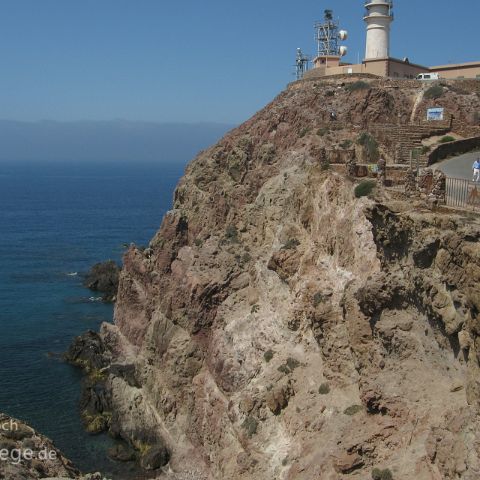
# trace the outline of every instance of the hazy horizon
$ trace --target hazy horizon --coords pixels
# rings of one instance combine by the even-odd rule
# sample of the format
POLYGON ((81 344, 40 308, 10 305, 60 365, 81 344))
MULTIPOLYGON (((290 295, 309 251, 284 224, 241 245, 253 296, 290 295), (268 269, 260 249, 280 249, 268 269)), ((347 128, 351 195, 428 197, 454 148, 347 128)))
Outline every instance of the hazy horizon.
POLYGON ((130 161, 163 163, 168 162, 188 162, 200 151, 215 143, 235 125, 210 122, 160 122, 121 120, 88 120, 66 121, 49 120, 31 121, 4 120, 0 121, 0 162, 65 161, 130 161))

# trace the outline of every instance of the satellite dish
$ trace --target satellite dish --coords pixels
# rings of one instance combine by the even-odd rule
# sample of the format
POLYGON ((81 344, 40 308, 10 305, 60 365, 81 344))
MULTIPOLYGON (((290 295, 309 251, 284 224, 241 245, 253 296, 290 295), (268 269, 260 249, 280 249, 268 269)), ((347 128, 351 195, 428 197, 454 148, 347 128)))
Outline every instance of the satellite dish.
POLYGON ((339 49, 340 56, 342 57, 346 55, 348 51, 347 47, 345 46, 341 46, 339 49))
POLYGON ((345 30, 340 30, 338 34, 339 39, 343 41, 345 41, 348 37, 348 32, 345 30))

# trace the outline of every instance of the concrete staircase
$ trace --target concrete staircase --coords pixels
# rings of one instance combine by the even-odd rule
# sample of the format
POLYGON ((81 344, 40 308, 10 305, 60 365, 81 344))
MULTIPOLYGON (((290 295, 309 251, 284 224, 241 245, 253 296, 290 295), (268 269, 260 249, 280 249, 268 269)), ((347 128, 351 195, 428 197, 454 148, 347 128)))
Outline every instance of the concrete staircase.
POLYGON ((420 167, 426 166, 427 159, 426 155, 421 155, 422 144, 422 140, 432 136, 443 135, 447 133, 451 130, 451 121, 443 121, 445 122, 426 123, 399 125, 375 125, 370 127, 369 130, 376 140, 385 147, 391 153, 395 164, 401 164, 406 165, 410 164, 412 152, 417 151, 413 164, 417 166, 417 159, 420 167))

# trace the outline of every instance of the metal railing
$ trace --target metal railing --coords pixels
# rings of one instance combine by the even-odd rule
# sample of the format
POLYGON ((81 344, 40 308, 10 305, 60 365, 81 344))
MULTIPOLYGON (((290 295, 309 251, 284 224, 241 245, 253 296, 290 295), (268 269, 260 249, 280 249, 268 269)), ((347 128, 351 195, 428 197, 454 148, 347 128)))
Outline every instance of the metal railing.
POLYGON ((480 184, 466 179, 453 178, 449 177, 446 180, 446 205, 452 207, 470 209, 474 211, 480 211, 480 184))

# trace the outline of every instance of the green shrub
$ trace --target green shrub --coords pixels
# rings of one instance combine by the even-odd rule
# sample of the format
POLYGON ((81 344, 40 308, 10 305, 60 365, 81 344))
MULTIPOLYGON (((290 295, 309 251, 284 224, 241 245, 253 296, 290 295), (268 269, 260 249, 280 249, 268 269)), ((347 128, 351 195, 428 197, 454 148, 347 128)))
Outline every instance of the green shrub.
POLYGON ((318 389, 319 394, 325 395, 329 393, 330 392, 330 388, 328 384, 326 383, 322 383, 324 384, 320 385, 319 390, 318 389))
POLYGON ((351 140, 347 139, 338 145, 343 149, 347 149, 350 148, 353 142, 351 140))
POLYGON ((299 137, 302 138, 304 137, 309 133, 310 129, 311 128, 306 127, 302 129, 299 133, 299 137))
POLYGON ((331 166, 329 161, 327 160, 323 160, 320 165, 321 171, 326 171, 330 170, 331 166))
POLYGON ((243 254, 241 258, 241 263, 245 264, 246 263, 250 262, 252 258, 250 254, 247 252, 243 254))
POLYGON ((300 243, 296 238, 291 238, 280 248, 283 250, 297 249, 296 248, 297 246, 301 244, 300 243))
POLYGON ((229 225, 226 230, 225 236, 226 238, 227 239, 234 243, 238 242, 238 232, 237 228, 233 225, 229 225))
POLYGON ((315 82, 313 85, 314 89, 317 90, 323 90, 328 87, 328 84, 325 82, 315 82))
POLYGON ((368 132, 363 132, 358 136, 357 140, 357 144, 365 146, 370 140, 371 136, 368 132))
POLYGON ((377 183, 373 180, 364 180, 356 186, 354 190, 354 194, 356 198, 359 198, 370 195, 371 193, 374 189, 377 183))
POLYGON ((321 292, 316 292, 313 298, 313 303, 314 307, 318 307, 317 306, 325 301, 325 297, 323 296, 321 292))
POLYGON ((299 366, 300 366, 300 362, 297 360, 291 357, 289 357, 286 362, 286 366, 287 365, 289 369, 293 371, 295 369, 299 366))
POLYGON ((252 314, 256 313, 260 310, 260 306, 257 304, 256 304, 251 307, 251 312, 252 314))
POLYGON ((92 382, 97 383, 104 381, 106 378, 105 372, 101 369, 95 368, 91 368, 93 369, 88 369, 88 377, 92 382))
POLYGON ((390 470, 388 469, 383 470, 376 468, 372 470, 372 479, 375 480, 393 480, 393 476, 390 470))
POLYGON ((360 80, 349 84, 345 86, 345 89, 350 92, 358 91, 361 90, 370 89, 370 85, 366 82, 360 80))
POLYGON ((256 434, 258 426, 258 422, 255 418, 251 417, 247 417, 242 424, 242 426, 246 431, 246 432, 249 438, 256 434))
POLYGON ((335 94, 336 93, 332 90, 328 90, 327 92, 326 90, 325 96, 328 97, 333 97, 335 94))
POLYGON ((323 128, 319 128, 316 133, 319 136, 323 136, 330 132, 329 128, 325 127, 321 127, 323 128))
POLYGON ((345 409, 343 413, 346 415, 352 416, 358 413, 363 410, 363 406, 361 405, 353 405, 345 409))
POLYGON ((429 146, 424 145, 420 150, 421 155, 424 155, 429 152, 431 147, 429 146))
POLYGON ((453 137, 448 135, 443 137, 439 140, 439 143, 447 143, 457 140, 453 137))
POLYGON ((357 144, 358 144, 364 147, 367 154, 369 161, 375 162, 379 159, 380 153, 379 155, 378 145, 377 141, 367 132, 362 132, 357 139, 357 144))
MULTIPOLYGON (((155 246, 159 248, 159 249, 163 249, 165 245, 166 242, 164 238, 160 238, 155 244, 155 246)), ((125 248, 129 248, 127 244, 124 244, 125 248)))
POLYGON ((274 353, 271 349, 268 349, 264 354, 264 359, 267 363, 271 361, 273 359, 274 353))
POLYGON ((280 372, 285 374, 289 374, 299 366, 300 366, 300 362, 295 359, 291 357, 289 357, 284 364, 281 365, 276 369, 280 372))
POLYGON ((444 88, 440 85, 435 85, 428 88, 423 96, 427 99, 436 99, 442 96, 444 92, 444 88))

